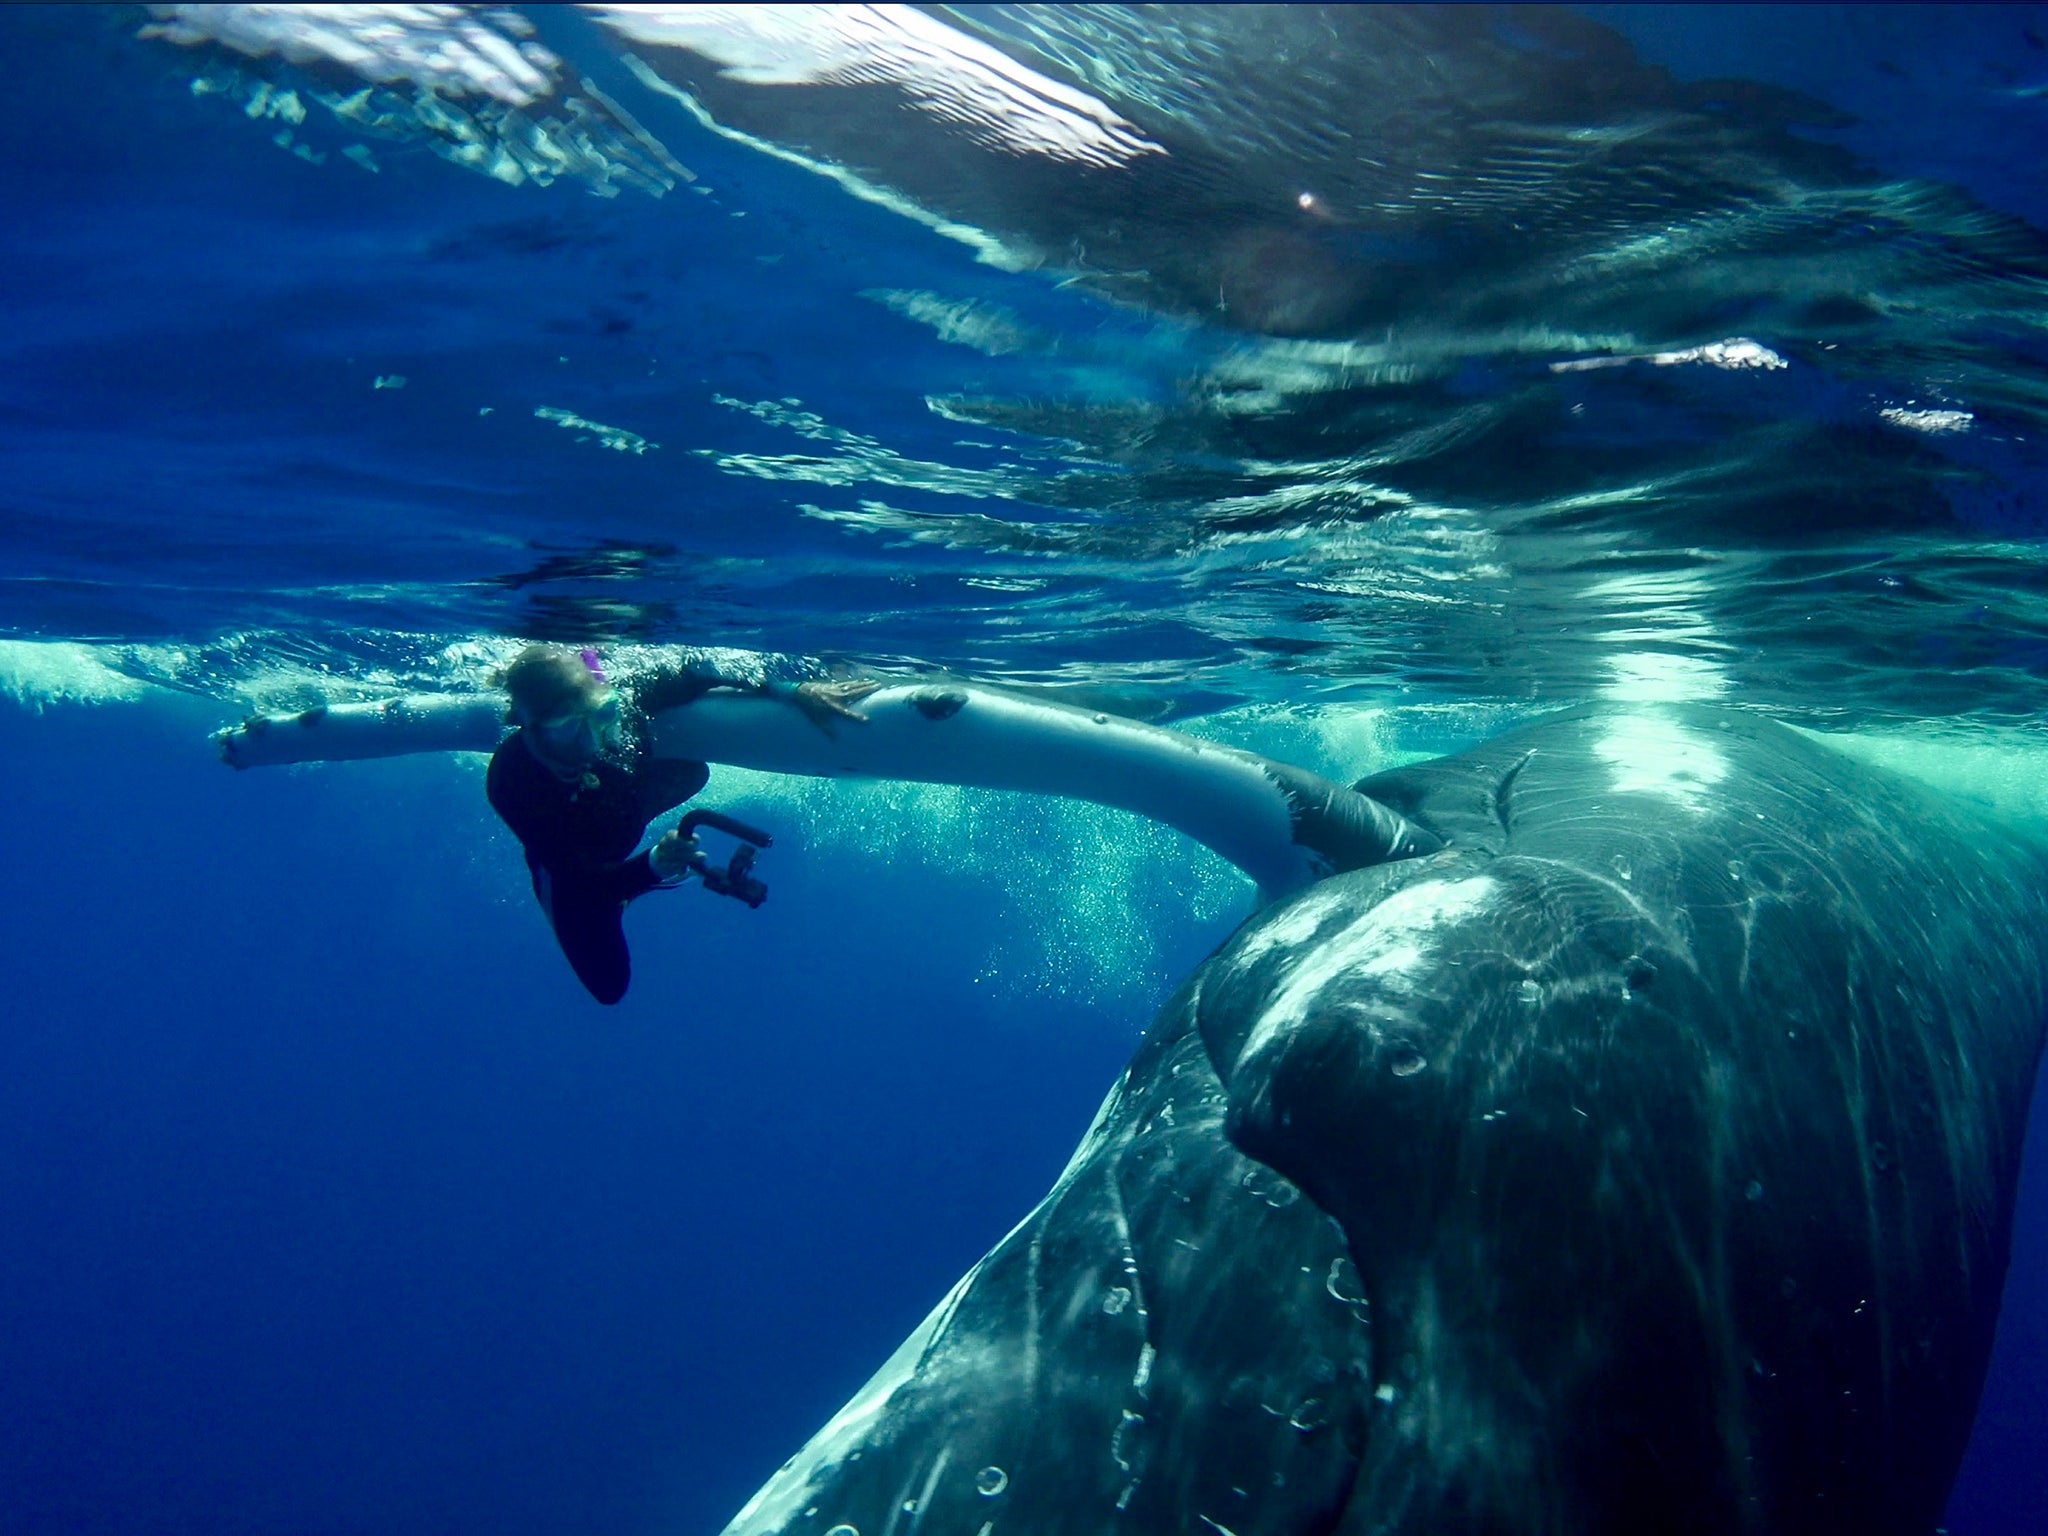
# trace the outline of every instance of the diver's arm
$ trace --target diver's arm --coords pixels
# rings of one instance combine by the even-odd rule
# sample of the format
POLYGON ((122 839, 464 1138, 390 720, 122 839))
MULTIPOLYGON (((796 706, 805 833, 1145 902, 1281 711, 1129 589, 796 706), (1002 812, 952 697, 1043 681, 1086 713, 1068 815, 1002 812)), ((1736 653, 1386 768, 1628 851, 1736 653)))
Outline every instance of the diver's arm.
POLYGON ((673 882, 655 867, 650 850, 640 852, 616 864, 595 864, 585 866, 582 877, 609 896, 624 904, 649 891, 673 882))
POLYGON ((646 666, 621 670, 620 682, 629 688, 637 705, 649 714, 686 705, 714 690, 789 699, 801 684, 824 676, 823 666, 804 658, 726 648, 674 647, 646 666))
MULTIPOLYGON (((373 702, 320 705, 299 711, 252 715, 212 736, 222 761, 235 769, 313 762, 353 761, 442 752, 492 752, 508 734, 501 695, 481 694, 417 694, 373 702)), ((760 696, 795 705, 816 725, 855 711, 840 706, 852 685, 830 681, 822 664, 803 658, 725 649, 678 647, 663 660, 636 671, 622 665, 620 680, 649 715, 683 706, 715 691, 760 696)))
POLYGON ((807 658, 735 650, 690 648, 676 650, 670 659, 637 676, 627 679, 637 705, 649 715, 686 706, 717 690, 794 705, 814 726, 830 735, 840 719, 858 722, 866 719, 854 704, 883 685, 880 680, 831 678, 822 664, 807 658))
POLYGON ((699 851, 695 837, 671 828, 649 847, 615 863, 586 860, 576 867, 576 876, 623 904, 651 890, 671 887, 682 884, 692 872, 690 858, 699 851))
POLYGON ((648 849, 615 861, 594 858, 572 838, 564 836, 548 822, 530 822, 524 827, 505 816, 531 861, 547 869, 558 886, 571 886, 622 905, 651 890, 674 882, 657 867, 648 849))

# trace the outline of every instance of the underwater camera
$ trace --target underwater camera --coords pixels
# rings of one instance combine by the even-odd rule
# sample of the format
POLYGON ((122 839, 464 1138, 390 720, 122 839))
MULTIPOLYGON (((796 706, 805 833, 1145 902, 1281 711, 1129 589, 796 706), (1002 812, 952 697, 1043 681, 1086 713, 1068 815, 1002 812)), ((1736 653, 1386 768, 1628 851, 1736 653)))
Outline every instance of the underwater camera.
POLYGON ((751 908, 758 908, 768 895, 765 883, 752 875, 752 866, 759 851, 773 844, 771 834, 719 812, 706 809, 692 809, 679 820, 676 830, 684 837, 693 836, 699 826, 707 826, 736 838, 738 844, 723 867, 714 865, 701 850, 692 856, 689 865, 708 891, 743 901, 751 908))

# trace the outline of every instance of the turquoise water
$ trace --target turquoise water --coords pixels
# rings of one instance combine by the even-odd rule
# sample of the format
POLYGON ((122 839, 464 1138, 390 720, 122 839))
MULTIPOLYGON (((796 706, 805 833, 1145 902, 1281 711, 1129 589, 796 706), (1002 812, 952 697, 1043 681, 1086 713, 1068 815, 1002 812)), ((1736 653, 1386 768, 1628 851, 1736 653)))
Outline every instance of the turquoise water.
MULTIPOLYGON (((471 688, 525 639, 735 646, 1061 687, 1343 777, 1461 745, 1542 710, 1591 698, 1716 699, 1790 720, 1993 808, 2020 836, 2042 834, 2048 428, 2048 16, 2039 8, 1126 9, 991 6, 909 12, 558 9, 317 17, 255 8, 9 8, 0 199, 0 694, 17 793, 5 813, 8 1023, 0 1047, 0 1309, 0 1531, 715 1529, 1048 1184, 1153 1007, 1249 907, 1236 873, 1172 834, 1121 816, 961 790, 788 784, 724 771, 708 797, 776 827, 767 909, 634 911, 639 982, 620 1018, 594 1016, 559 967, 467 759, 226 774, 205 738, 248 710, 471 688)), ((2048 1205, 2032 1182, 1999 1359, 1951 1530, 2022 1531, 2039 1505, 2048 1205)))

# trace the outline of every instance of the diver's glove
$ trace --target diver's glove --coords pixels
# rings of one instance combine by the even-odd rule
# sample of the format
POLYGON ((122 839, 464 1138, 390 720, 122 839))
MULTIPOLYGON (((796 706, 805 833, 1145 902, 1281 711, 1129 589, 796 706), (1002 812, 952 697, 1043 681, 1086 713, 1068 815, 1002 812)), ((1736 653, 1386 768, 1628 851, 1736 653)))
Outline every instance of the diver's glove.
POLYGON ((700 808, 686 812, 673 830, 650 853, 651 863, 658 849, 664 862, 677 858, 685 859, 685 870, 698 876, 707 891, 741 900, 751 908, 758 908, 768 895, 767 886, 751 873, 758 851, 772 844, 771 834, 721 812, 700 808), (698 847, 694 833, 698 825, 708 825, 733 837, 737 843, 724 867, 714 866, 698 847))
POLYGON ((650 865, 656 875, 666 883, 678 883, 696 870, 702 857, 700 848, 694 834, 685 834, 677 829, 671 829, 650 848, 648 855, 650 865))

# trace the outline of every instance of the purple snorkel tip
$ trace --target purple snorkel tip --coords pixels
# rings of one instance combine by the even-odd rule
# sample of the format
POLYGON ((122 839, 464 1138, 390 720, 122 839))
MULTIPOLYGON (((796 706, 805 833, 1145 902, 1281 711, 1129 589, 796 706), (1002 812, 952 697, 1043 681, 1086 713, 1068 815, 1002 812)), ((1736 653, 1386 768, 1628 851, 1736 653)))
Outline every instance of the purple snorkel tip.
POLYGON ((608 681, 601 665, 599 656, 595 649, 585 648, 580 651, 580 658, 587 671, 602 685, 608 681))

